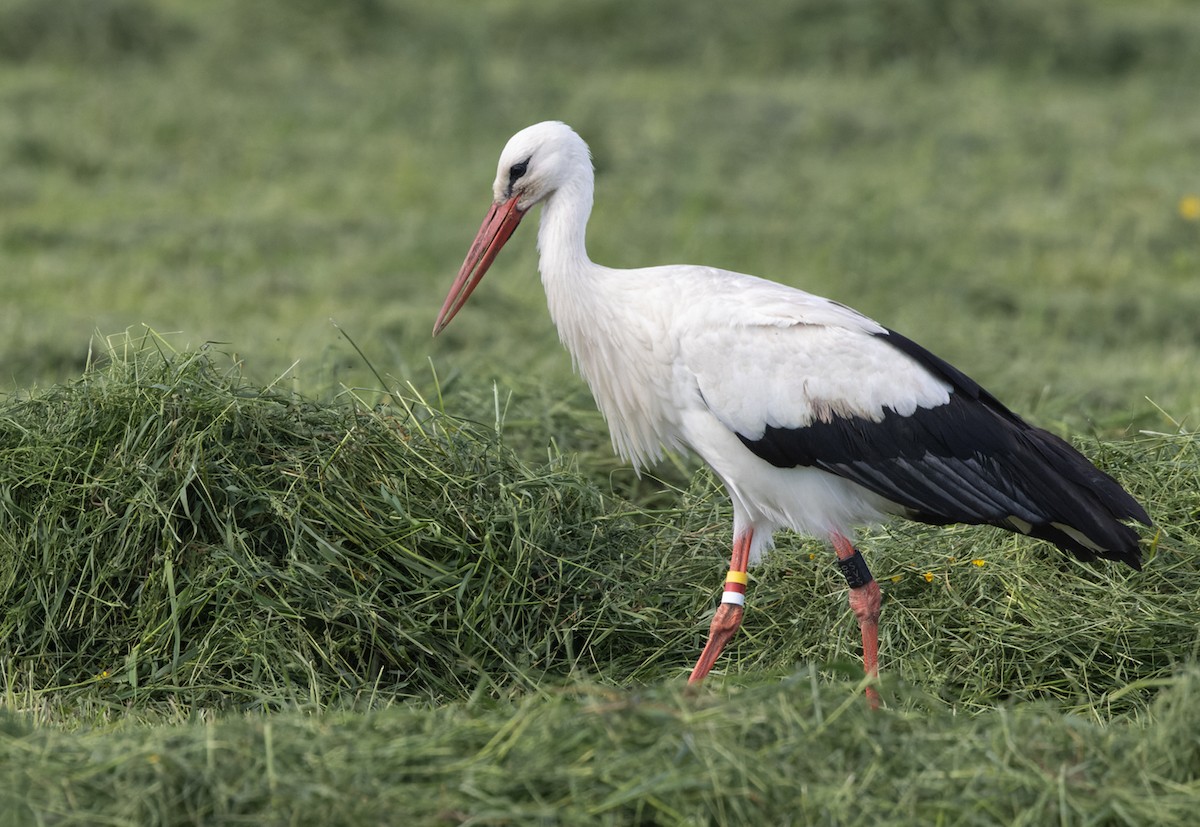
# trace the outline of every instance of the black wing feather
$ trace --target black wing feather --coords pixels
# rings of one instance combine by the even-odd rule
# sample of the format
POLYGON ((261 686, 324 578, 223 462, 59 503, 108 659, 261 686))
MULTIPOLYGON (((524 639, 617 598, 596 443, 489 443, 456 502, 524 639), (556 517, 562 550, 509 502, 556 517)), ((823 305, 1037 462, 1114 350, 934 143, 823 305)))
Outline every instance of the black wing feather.
POLYGON ((1028 424, 962 372, 905 337, 890 331, 880 336, 952 386, 949 403, 903 416, 886 407, 881 420, 837 416, 798 428, 767 426, 761 438, 738 437, 756 455, 778 467, 815 466, 853 481, 903 507, 910 518, 939 525, 954 522, 995 525, 1047 540, 1087 561, 1101 556, 1140 568, 1138 534, 1123 521, 1151 522, 1145 511, 1113 478, 1101 471, 1062 439, 1028 424))

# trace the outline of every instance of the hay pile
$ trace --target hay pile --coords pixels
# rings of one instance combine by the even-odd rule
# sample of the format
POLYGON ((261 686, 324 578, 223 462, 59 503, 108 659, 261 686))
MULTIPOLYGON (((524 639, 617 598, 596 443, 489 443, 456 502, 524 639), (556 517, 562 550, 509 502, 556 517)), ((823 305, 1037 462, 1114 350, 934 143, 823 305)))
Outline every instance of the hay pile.
MULTIPOLYGON (((700 648, 720 582, 728 540, 727 504, 707 474, 677 496, 677 508, 646 512, 606 494, 562 461, 532 468, 506 449, 495 430, 452 418, 417 399, 394 396, 387 405, 319 404, 274 388, 253 387, 211 353, 163 354, 155 351, 115 355, 77 381, 0 406, 0 656, 7 695, 69 706, 79 699, 134 706, 325 707, 410 699, 445 701, 483 693, 497 697, 585 675, 621 685, 681 679, 700 648)), ((1200 647, 1197 628, 1200 464, 1195 437, 1183 434, 1085 447, 1141 497, 1166 533, 1155 541, 1145 573, 1110 564, 1080 565, 1047 546, 997 531, 898 526, 863 542, 885 592, 882 651, 885 677, 923 686, 956 707, 985 708, 1007 698, 1051 698, 1095 717, 1143 707, 1153 694, 1125 688, 1168 675, 1200 647)), ((846 608, 843 584, 821 546, 788 538, 754 575, 747 623, 721 668, 734 673, 788 674, 798 662, 815 662, 829 674, 856 675, 857 629, 846 608)))

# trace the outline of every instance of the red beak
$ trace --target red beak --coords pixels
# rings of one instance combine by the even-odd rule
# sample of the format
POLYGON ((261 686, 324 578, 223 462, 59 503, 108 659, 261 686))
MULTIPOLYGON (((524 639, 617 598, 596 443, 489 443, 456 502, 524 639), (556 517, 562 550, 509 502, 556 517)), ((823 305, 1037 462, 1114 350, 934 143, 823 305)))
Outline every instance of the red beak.
POLYGON ((437 336, 449 323, 466 302, 491 265, 499 251, 511 236, 520 222, 525 212, 517 206, 518 198, 514 196, 507 201, 493 204, 483 222, 472 244, 437 318, 432 335, 437 336))

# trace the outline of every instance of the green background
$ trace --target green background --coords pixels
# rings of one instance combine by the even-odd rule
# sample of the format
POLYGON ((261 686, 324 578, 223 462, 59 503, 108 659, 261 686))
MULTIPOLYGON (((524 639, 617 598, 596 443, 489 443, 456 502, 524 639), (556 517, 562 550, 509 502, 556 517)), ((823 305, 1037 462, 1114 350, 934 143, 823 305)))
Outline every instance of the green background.
POLYGON ((1193 432, 1200 409, 1200 15, 1194 2, 884 0, 702 2, 313 0, 0 0, 0 558, 0 824, 1190 824, 1200 796, 1197 648, 1200 452, 1193 432), (532 226, 520 229, 468 306, 436 341, 431 324, 488 203, 496 159, 509 134, 545 118, 568 121, 591 144, 598 175, 588 251, 609 267, 698 262, 771 278, 854 306, 953 362, 1034 422, 1071 438, 1149 507, 1146 571, 1078 565, 1043 545, 995 531, 898 526, 871 533, 864 547, 885 590, 882 651, 886 708, 872 715, 862 702, 856 631, 826 548, 791 536, 754 576, 746 626, 701 694, 681 687, 703 638, 728 551, 728 504, 707 473, 678 457, 639 480, 611 454, 605 429, 543 309, 532 226))

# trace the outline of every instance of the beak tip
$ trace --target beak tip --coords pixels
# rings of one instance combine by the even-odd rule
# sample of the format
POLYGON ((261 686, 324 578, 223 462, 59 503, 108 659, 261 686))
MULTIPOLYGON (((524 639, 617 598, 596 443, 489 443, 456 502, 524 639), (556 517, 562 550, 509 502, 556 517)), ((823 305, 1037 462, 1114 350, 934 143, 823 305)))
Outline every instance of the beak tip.
POLYGON ((479 230, 455 281, 448 294, 433 328, 432 336, 436 338, 449 324, 468 299, 490 266, 500 248, 505 244, 520 222, 524 212, 517 207, 518 199, 514 197, 505 202, 493 204, 479 230))

